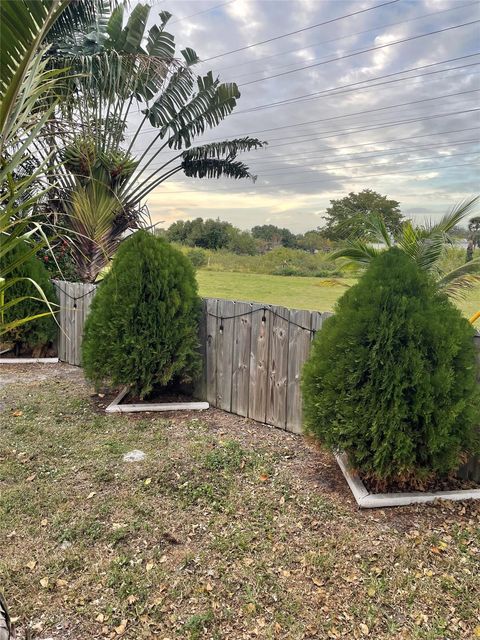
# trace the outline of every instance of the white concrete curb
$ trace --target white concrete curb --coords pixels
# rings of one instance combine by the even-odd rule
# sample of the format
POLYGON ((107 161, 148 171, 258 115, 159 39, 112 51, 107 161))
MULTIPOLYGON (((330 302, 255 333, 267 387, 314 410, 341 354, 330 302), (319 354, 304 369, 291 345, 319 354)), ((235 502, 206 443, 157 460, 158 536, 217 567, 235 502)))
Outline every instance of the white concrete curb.
POLYGON ((170 411, 193 410, 205 410, 209 408, 209 402, 203 402, 169 403, 155 403, 133 404, 119 404, 128 392, 128 387, 124 387, 111 403, 106 409, 106 413, 123 413, 146 412, 161 412, 170 411))
POLYGON ((36 363, 51 364, 58 363, 59 361, 58 357, 52 357, 48 358, 46 357, 44 358, 0 358, 0 364, 29 364, 36 363))
POLYGON ((428 503, 437 500, 459 501, 471 499, 480 500, 480 489, 448 491, 396 493, 377 494, 369 493, 359 476, 349 468, 348 457, 343 453, 335 456, 342 472, 353 494, 356 501, 360 508, 380 508, 396 506, 403 506, 421 503, 428 503))

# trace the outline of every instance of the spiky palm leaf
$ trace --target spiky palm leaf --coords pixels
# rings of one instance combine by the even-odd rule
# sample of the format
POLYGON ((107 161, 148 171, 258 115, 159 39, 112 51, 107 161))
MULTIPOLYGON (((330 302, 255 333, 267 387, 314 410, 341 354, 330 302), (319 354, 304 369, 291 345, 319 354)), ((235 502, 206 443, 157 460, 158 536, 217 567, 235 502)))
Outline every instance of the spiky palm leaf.
POLYGON ((24 298, 8 299, 8 291, 19 279, 10 277, 11 272, 19 265, 18 259, 9 259, 18 243, 27 241, 32 249, 23 254, 21 261, 27 260, 48 243, 43 227, 30 217, 33 206, 49 187, 39 181, 50 159, 48 155, 36 165, 37 169, 31 173, 19 171, 21 165, 32 158, 31 150, 54 108, 49 97, 57 86, 58 76, 64 70, 48 70, 42 57, 46 50, 39 47, 45 35, 69 4, 70 0, 20 0, 16 2, 0 2, 0 59, 2 70, 0 85, 0 253, 3 262, 0 271, 0 335, 16 327, 53 312, 52 307, 39 285, 27 278, 36 287, 39 298, 46 303, 46 312, 35 316, 21 317, 12 322, 4 323, 4 311, 19 304, 24 298))
POLYGON ((416 228, 410 220, 404 223, 401 230, 392 241, 381 218, 375 214, 368 217, 368 239, 356 238, 348 240, 342 248, 332 253, 332 259, 344 259, 348 265, 356 265, 361 268, 367 267, 380 251, 372 246, 371 242, 381 243, 389 247, 394 244, 400 248, 421 268, 432 274, 439 288, 443 290, 453 297, 461 297, 472 287, 480 282, 480 260, 476 259, 449 272, 445 273, 440 266, 440 262, 447 248, 453 244, 453 239, 451 233, 457 225, 476 210, 480 202, 480 196, 474 196, 458 203, 436 223, 430 223, 416 228))

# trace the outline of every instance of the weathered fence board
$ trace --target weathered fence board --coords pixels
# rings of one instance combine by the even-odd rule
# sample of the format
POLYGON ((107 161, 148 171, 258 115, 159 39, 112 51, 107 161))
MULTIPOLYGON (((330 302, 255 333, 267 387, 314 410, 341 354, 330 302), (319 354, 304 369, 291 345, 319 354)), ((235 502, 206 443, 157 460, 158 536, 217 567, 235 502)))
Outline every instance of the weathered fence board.
POLYGON ((249 404, 248 417, 262 422, 266 422, 267 391, 268 377, 268 354, 270 338, 270 332, 271 319, 267 306, 254 303, 253 308, 251 338, 250 371, 249 386, 249 404))
POLYGON ((302 328, 303 327, 311 329, 312 313, 305 310, 290 310, 289 340, 288 371, 287 408, 286 424, 288 428, 296 433, 302 432, 302 408, 300 383, 302 367, 309 353, 311 341, 311 336, 309 332, 302 328))
POLYGON ((217 377, 216 384, 217 388, 216 395, 216 406, 226 411, 231 412, 232 380, 232 365, 234 341, 234 330, 235 302, 227 300, 218 300, 217 307, 217 330, 216 363, 217 377))
POLYGON ((249 391, 251 342, 252 326, 252 313, 253 305, 249 303, 238 302, 234 305, 237 316, 234 320, 233 370, 232 371, 232 393, 231 412, 241 416, 248 416, 249 404, 249 391))
POLYGON ((286 428, 287 389, 289 345, 288 340, 290 310, 283 307, 271 306, 270 313, 272 326, 270 338, 270 344, 268 362, 268 382, 266 422, 280 428, 286 428))
POLYGON ((216 368, 217 360, 216 356, 217 336, 217 300, 207 299, 206 302, 206 355, 206 400, 211 404, 216 406, 217 398, 217 372, 216 368))
POLYGON ((88 315, 89 309, 95 293, 96 285, 92 284, 76 283, 55 280, 53 281, 56 291, 60 309, 57 317, 60 327, 58 342, 58 356, 60 360, 77 366, 81 366, 81 345, 85 321, 88 315))

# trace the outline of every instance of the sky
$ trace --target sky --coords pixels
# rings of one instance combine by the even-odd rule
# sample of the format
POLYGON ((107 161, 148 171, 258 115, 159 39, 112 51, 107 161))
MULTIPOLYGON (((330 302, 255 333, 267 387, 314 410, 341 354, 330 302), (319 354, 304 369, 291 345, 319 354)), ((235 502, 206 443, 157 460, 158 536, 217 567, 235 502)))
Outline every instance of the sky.
MULTIPOLYGON (((274 224, 299 233, 322 226, 329 201, 368 187, 400 202, 402 213, 418 223, 437 220, 457 201, 480 190, 480 3, 465 0, 168 0, 153 4, 149 25, 159 21, 158 12, 165 9, 173 14, 166 30, 175 35, 178 51, 189 45, 203 61, 195 67, 199 75, 211 71, 224 82, 237 82, 241 95, 235 111, 217 127, 195 141, 201 143, 250 135, 268 143, 265 148, 239 156, 257 176, 257 180, 196 179, 177 174, 148 195, 147 202, 153 221, 165 229, 175 220, 199 217, 226 220, 245 230, 259 224, 274 224)), ((147 126, 139 136, 133 150, 141 154, 152 135, 147 126)), ((172 157, 168 150, 156 158, 151 169, 172 157)), ((130 125, 133 131, 140 115, 133 114, 130 125)))

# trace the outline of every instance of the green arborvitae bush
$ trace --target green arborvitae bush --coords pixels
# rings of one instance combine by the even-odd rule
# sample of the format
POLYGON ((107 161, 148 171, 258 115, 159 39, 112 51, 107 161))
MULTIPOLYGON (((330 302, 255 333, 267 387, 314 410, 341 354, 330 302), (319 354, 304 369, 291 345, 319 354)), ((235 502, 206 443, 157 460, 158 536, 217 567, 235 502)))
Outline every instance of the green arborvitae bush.
POLYGON ((198 341, 198 321, 200 305, 193 267, 187 257, 160 238, 140 230, 122 243, 113 261, 112 268, 99 287, 91 307, 85 326, 82 350, 83 364, 86 376, 97 385, 107 382, 117 385, 130 385, 134 393, 144 399, 156 385, 164 387, 170 384, 192 382, 199 368, 198 341))
POLYGON ((338 302, 335 315, 327 320, 315 339, 303 373, 303 387, 305 430, 330 448, 347 452, 353 466, 377 482, 377 486, 390 482, 413 484, 429 476, 446 474, 458 467, 462 454, 478 448, 479 402, 473 329, 447 297, 436 292, 427 274, 421 271, 403 252, 395 248, 385 252, 374 261, 360 281, 346 292, 338 302))
MULTIPOLYGON (((0 260, 0 271, 18 260, 19 264, 5 275, 7 280, 22 278, 5 291, 5 305, 10 300, 25 297, 22 301, 5 310, 4 317, 4 323, 12 322, 18 319, 44 313, 49 311, 38 290, 28 278, 32 280, 40 286, 47 300, 54 305, 58 303, 54 288, 51 282, 49 273, 39 257, 33 255, 25 260, 19 260, 32 249, 25 241, 18 244, 4 256, 0 260)), ((57 333, 57 325, 53 316, 50 314, 41 318, 37 318, 14 329, 2 336, 2 343, 13 343, 15 352, 19 355, 31 351, 41 354, 55 340, 57 333)))

